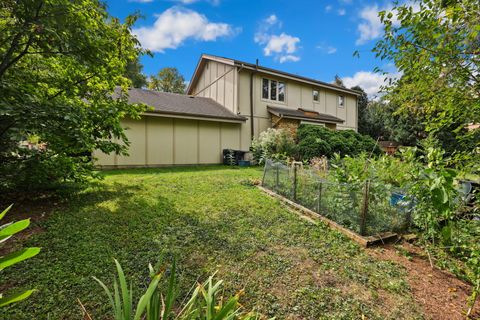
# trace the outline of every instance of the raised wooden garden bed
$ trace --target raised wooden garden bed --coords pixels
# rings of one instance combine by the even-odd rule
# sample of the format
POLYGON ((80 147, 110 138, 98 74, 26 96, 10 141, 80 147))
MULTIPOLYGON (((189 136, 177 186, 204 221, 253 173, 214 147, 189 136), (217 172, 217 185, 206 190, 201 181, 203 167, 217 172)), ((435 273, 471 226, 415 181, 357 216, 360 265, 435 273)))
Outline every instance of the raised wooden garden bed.
POLYGON ((258 186, 258 188, 267 194, 279 200, 295 213, 308 218, 321 221, 326 224, 331 228, 336 230, 342 233, 351 239, 355 241, 364 247, 369 247, 374 245, 383 244, 390 242, 397 239, 398 235, 392 232, 387 232, 380 234, 376 236, 362 236, 350 230, 327 218, 307 208, 288 199, 283 196, 261 186, 258 186))

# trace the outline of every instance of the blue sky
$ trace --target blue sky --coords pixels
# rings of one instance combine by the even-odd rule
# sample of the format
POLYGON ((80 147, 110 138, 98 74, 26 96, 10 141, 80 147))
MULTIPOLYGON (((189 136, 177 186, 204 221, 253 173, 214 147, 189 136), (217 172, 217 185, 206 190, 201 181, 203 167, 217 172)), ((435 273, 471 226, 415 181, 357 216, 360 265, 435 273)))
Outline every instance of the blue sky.
POLYGON ((148 48, 154 52, 154 57, 142 57, 145 73, 149 75, 155 73, 163 67, 177 67, 188 82, 193 72, 199 57, 203 53, 228 57, 254 63, 257 57, 261 65, 329 82, 333 80, 336 74, 343 78, 347 86, 362 85, 371 96, 376 93, 385 76, 372 73, 374 67, 390 68, 384 61, 377 60, 370 51, 376 41, 383 33, 376 13, 380 10, 391 8, 391 3, 348 0, 295 0, 291 1, 283 0, 268 1, 224 0, 111 0, 107 2, 109 14, 121 18, 138 10, 144 17, 137 22, 134 30, 144 47, 148 48), (360 58, 352 56, 355 50, 360 51, 360 58))

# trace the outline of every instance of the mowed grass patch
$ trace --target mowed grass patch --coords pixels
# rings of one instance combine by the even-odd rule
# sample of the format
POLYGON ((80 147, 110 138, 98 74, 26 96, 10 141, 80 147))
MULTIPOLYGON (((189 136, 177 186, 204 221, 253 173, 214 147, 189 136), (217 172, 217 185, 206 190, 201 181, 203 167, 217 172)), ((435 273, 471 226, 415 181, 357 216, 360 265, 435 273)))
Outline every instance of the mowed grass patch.
POLYGON ((177 260, 180 285, 178 301, 182 300, 195 282, 217 271, 217 277, 225 280, 225 297, 245 288, 242 304, 267 316, 296 319, 358 319, 363 315, 369 319, 417 319, 422 317, 405 280, 405 271, 395 264, 377 260, 366 254, 359 246, 340 234, 322 225, 314 225, 305 221, 256 188, 243 182, 248 179, 259 179, 263 173, 257 168, 232 169, 227 167, 191 167, 177 168, 122 170, 105 172, 105 180, 92 182, 88 188, 72 196, 66 207, 53 213, 39 224, 43 231, 30 237, 25 245, 42 246, 39 256, 15 268, 7 269, 2 278, 10 285, 27 288, 34 287, 39 290, 28 300, 6 309, 5 319, 78 319, 82 316, 77 303, 78 297, 96 319, 112 319, 107 299, 92 275, 111 285, 114 273, 113 257, 120 261, 133 284, 137 296, 148 284, 147 264, 157 262, 162 255, 166 261, 177 260))

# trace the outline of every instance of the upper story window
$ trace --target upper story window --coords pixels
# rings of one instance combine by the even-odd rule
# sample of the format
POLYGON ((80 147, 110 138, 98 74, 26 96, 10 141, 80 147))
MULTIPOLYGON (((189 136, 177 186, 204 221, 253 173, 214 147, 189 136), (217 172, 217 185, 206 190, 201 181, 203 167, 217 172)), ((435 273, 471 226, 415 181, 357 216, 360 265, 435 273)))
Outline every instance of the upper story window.
POLYGON ((263 78, 265 79, 262 79, 262 98, 274 101, 278 101, 283 102, 285 101, 285 83, 283 82, 267 79, 263 78))
POLYGON ((319 91, 314 89, 312 92, 314 102, 315 101, 319 101, 319 91))
POLYGON ((343 96, 338 96, 338 107, 343 108, 345 105, 345 97, 343 96))

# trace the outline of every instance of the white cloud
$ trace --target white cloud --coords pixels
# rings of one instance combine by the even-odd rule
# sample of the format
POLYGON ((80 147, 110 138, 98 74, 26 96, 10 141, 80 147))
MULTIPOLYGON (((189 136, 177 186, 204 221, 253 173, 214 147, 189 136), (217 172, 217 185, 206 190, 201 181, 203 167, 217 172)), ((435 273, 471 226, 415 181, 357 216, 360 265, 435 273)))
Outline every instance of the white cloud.
POLYGON ((274 25, 278 23, 280 23, 280 22, 276 15, 274 14, 271 15, 266 19, 265 20, 266 23, 270 25, 274 25))
POLYGON ((331 5, 327 5, 326 7, 325 5, 325 10, 326 12, 330 12, 333 8, 333 6, 331 5))
POLYGON ((346 14, 346 10, 342 8, 342 9, 337 10, 338 15, 343 16, 346 14))
POLYGON ((323 44, 319 45, 317 45, 316 48, 319 49, 324 53, 329 54, 333 54, 337 52, 337 48, 329 45, 323 44))
POLYGON ((195 11, 178 7, 172 7, 159 15, 153 25, 148 27, 142 27, 134 29, 133 32, 138 38, 143 47, 151 50, 155 52, 162 52, 166 49, 174 49, 181 45, 186 39, 193 39, 201 41, 214 41, 221 37, 225 37, 234 35, 235 31, 229 24, 223 23, 213 23, 208 20, 206 16, 195 11))
POLYGON ((293 55, 282 55, 284 56, 280 56, 279 61, 281 63, 292 61, 290 62, 296 62, 300 60, 300 57, 293 55))
POLYGON ((284 53, 291 54, 297 52, 297 43, 301 41, 298 37, 294 37, 284 33, 279 34, 281 35, 271 35, 264 49, 264 54, 269 57, 273 53, 280 53, 278 54, 284 53))
POLYGON ((342 78, 344 85, 349 88, 353 87, 358 85, 363 88, 370 98, 375 98, 382 94, 380 92, 382 85, 386 85, 388 82, 385 81, 385 78, 389 78, 396 79, 400 77, 400 75, 397 71, 386 75, 372 72, 368 71, 359 71, 350 77, 346 77, 342 78))
MULTIPOLYGON (((380 7, 376 4, 373 5, 364 7, 360 12, 359 15, 361 21, 357 28, 359 33, 359 37, 356 41, 356 45, 360 45, 372 40, 379 38, 383 35, 384 26, 381 22, 380 18, 377 16, 380 11, 392 12, 393 16, 392 21, 393 26, 399 26, 400 22, 397 18, 397 14, 396 10, 394 10, 392 5, 380 7)), ((413 8, 413 12, 417 12, 420 7, 418 2, 407 0, 406 4, 413 8)))
POLYGON ((363 44, 371 40, 378 38, 383 32, 383 25, 378 16, 378 12, 382 10, 376 5, 366 7, 362 9, 360 13, 360 17, 363 21, 358 25, 358 30, 360 35, 356 42, 357 45, 363 44))
POLYGON ((287 34, 283 32, 280 34, 273 34, 272 29, 281 29, 282 23, 276 15, 272 14, 267 18, 263 20, 254 36, 254 41, 259 44, 264 46, 263 50, 265 56, 273 56, 275 60, 279 61, 280 63, 289 62, 287 61, 295 62, 300 60, 300 57, 294 54, 298 49, 299 38, 287 34))

